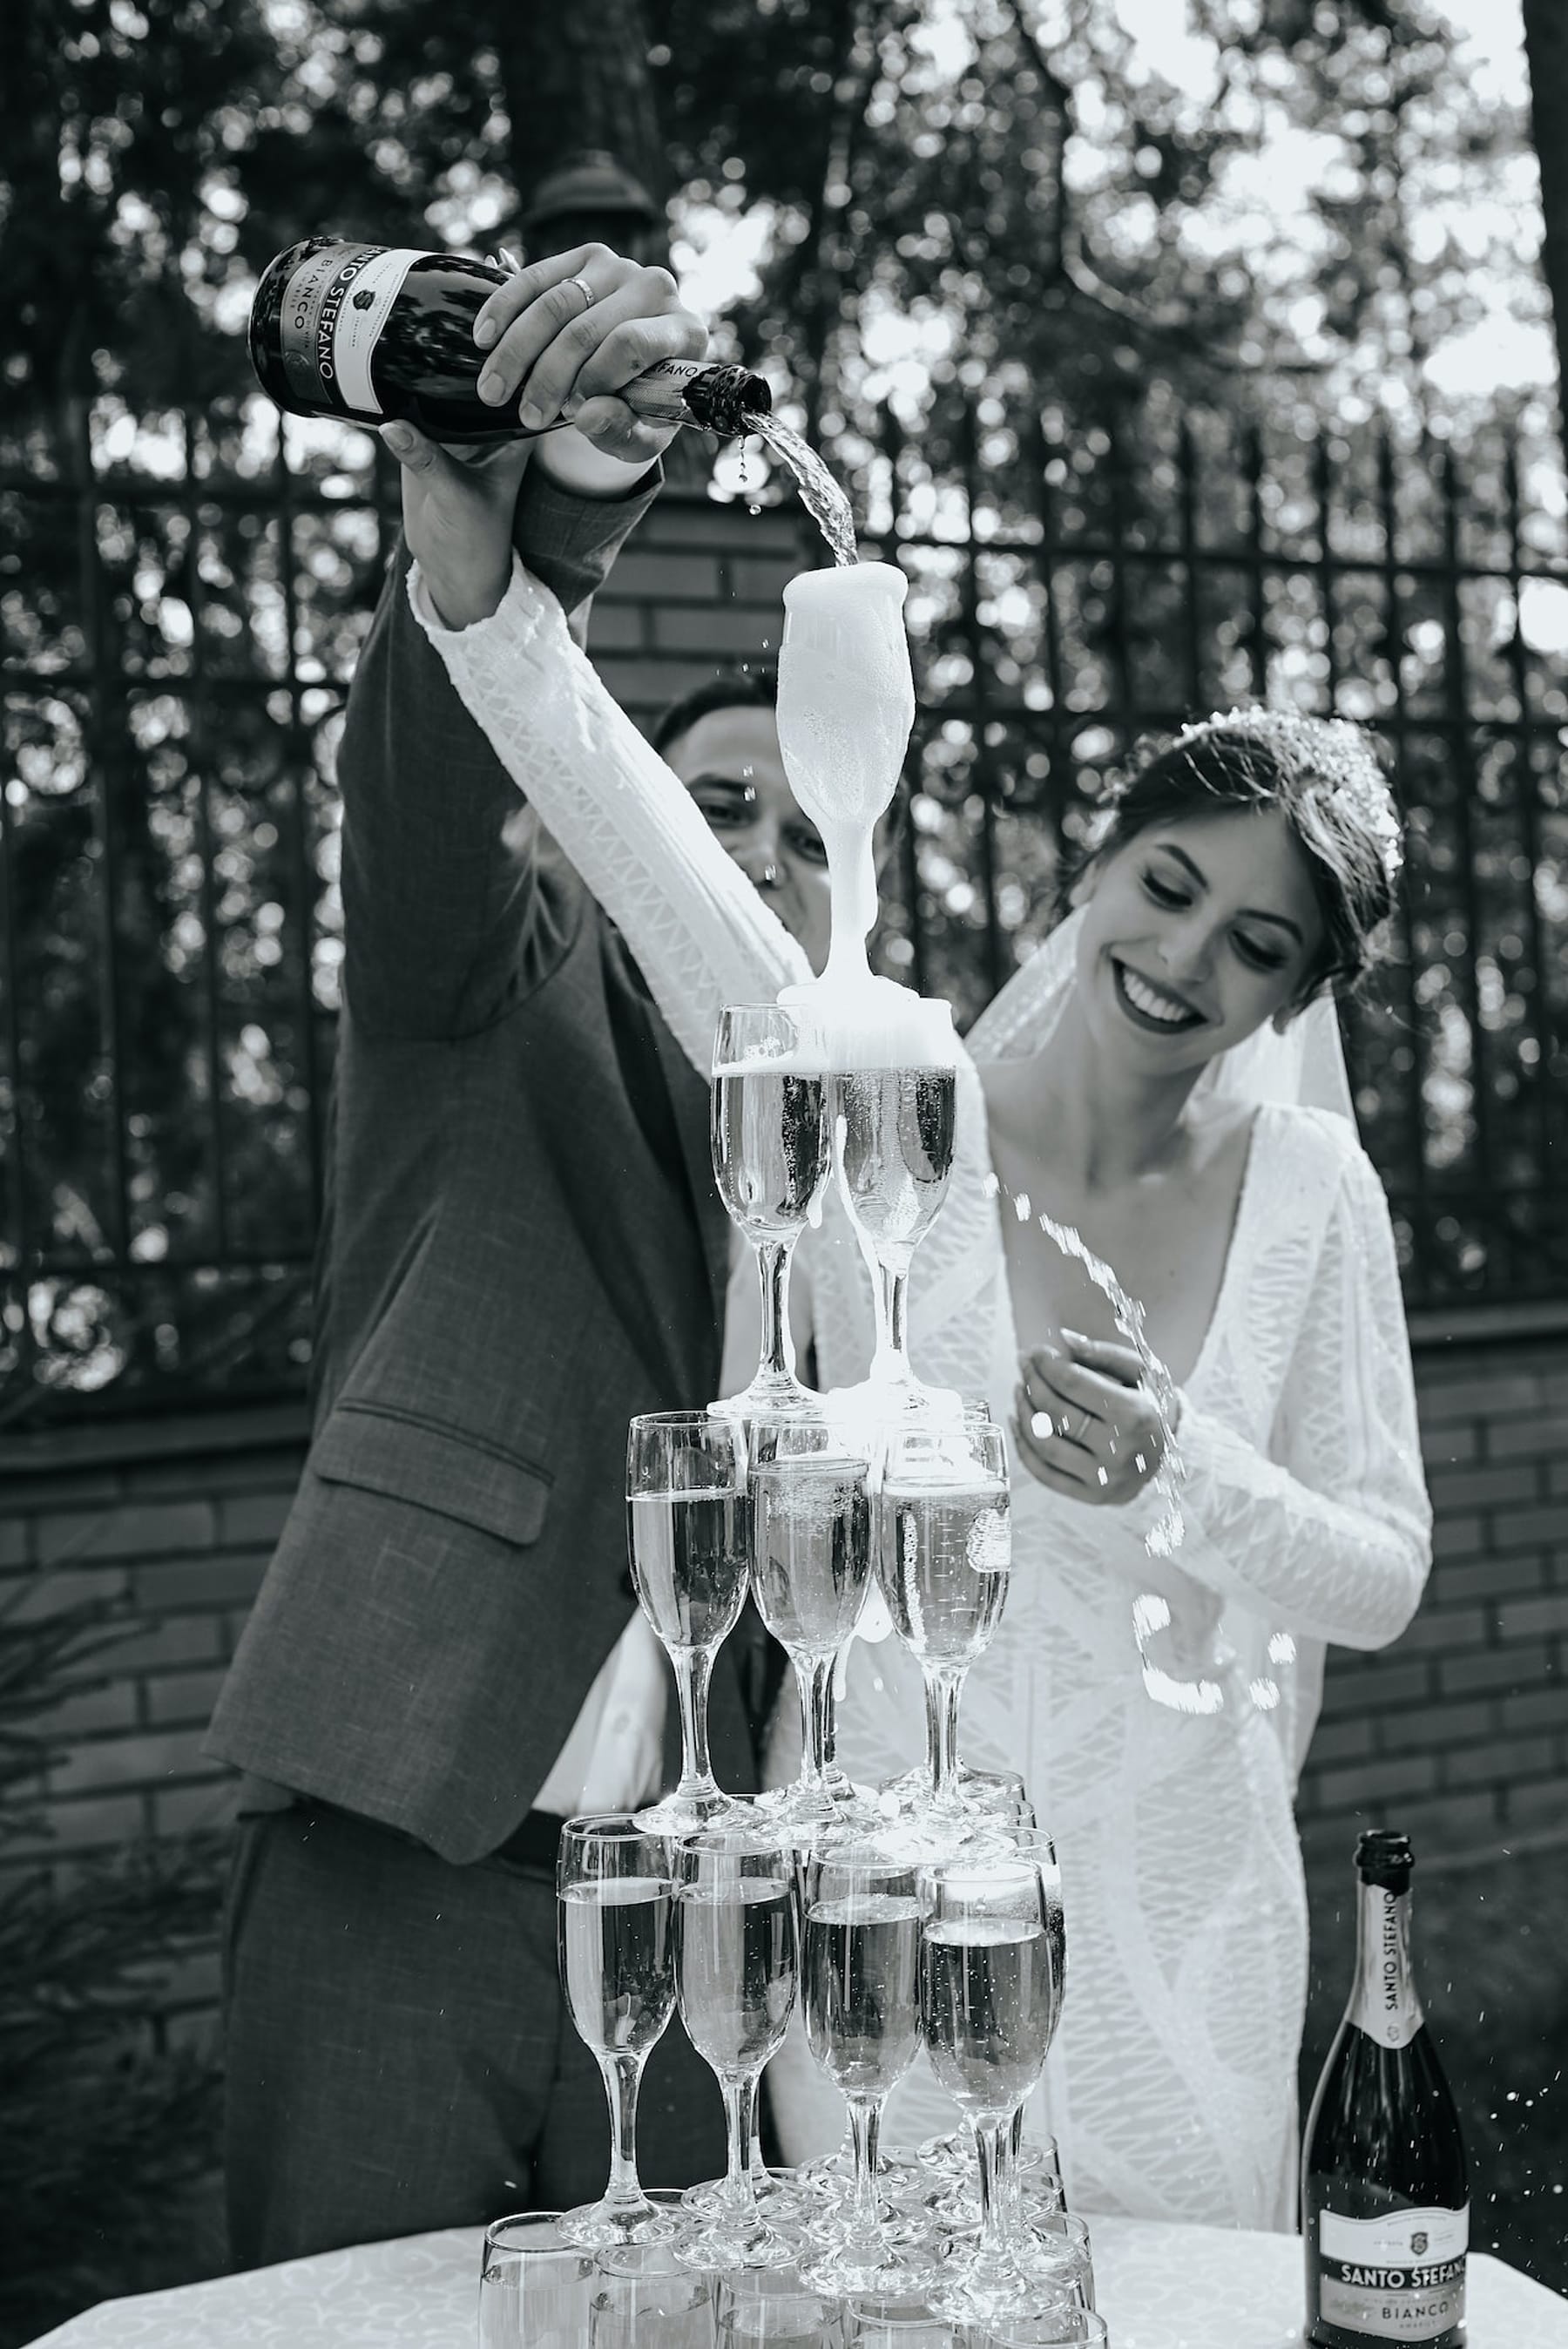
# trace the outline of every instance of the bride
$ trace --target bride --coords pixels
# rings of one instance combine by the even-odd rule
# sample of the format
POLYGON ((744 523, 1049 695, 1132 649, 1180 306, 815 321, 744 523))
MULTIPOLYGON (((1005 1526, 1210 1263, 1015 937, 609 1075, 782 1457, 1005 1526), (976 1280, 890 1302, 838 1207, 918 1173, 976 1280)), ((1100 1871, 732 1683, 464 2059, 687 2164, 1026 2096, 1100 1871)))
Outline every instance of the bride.
MULTIPOLYGON (((1073 1972, 1045 2098, 1074 2201, 1089 2209, 1268 2229, 1294 2223, 1296 2065, 1306 1986, 1306 1912, 1293 1793, 1317 1708, 1325 1642, 1376 1648, 1409 1620, 1429 1561, 1429 1522, 1392 1235, 1381 1187, 1357 1139, 1330 992, 1358 975, 1392 900, 1399 832, 1377 765, 1353 728, 1248 710, 1188 729, 1125 788, 1074 887, 1075 908, 975 1024, 960 1065, 957 1143, 949 1200, 916 1260, 909 1343, 923 1377, 988 1400, 1014 1426, 1015 1571, 1002 1632, 969 1677, 964 1748, 971 1764, 1019 1769, 1059 1851, 1073 1972), (1077 1228, 1146 1308, 1146 1337, 1173 1381, 1181 1539, 1159 1557, 1164 1428, 1139 1353, 1037 1223, 1039 1209, 1077 1228)), ((490 529, 494 595, 442 591, 456 532, 433 526, 446 460, 404 437, 422 478, 407 498, 414 607, 470 713, 629 943, 681 1047, 706 1073, 717 1010, 807 978, 805 957, 597 679, 548 593, 509 559, 506 511, 460 487, 465 533, 490 529)), ((857 1778, 889 1776, 921 1751, 919 1675, 892 1640, 855 1647, 838 1726, 838 1757, 857 1778)), ((870 1327, 864 1273, 845 1218, 829 1214, 810 1278, 821 1383, 862 1376, 870 1327)), ((841 2116, 802 2066, 769 2079, 789 2157, 836 2140, 841 2116)), ((890 2112, 887 2142, 951 2127, 953 2111, 922 2074, 890 2112)))

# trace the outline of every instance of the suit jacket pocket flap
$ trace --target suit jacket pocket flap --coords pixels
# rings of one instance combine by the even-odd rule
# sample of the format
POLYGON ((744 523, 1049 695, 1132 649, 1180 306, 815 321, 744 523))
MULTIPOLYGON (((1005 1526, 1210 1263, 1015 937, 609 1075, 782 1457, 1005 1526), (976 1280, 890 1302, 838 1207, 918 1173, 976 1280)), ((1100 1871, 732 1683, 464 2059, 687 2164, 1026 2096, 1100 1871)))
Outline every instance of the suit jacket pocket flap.
POLYGON ((338 1404, 315 1438, 309 1463, 320 1478, 379 1492, 473 1526, 518 1545, 534 1542, 542 1529, 550 1492, 549 1475, 449 1428, 388 1414, 361 1404, 338 1404))

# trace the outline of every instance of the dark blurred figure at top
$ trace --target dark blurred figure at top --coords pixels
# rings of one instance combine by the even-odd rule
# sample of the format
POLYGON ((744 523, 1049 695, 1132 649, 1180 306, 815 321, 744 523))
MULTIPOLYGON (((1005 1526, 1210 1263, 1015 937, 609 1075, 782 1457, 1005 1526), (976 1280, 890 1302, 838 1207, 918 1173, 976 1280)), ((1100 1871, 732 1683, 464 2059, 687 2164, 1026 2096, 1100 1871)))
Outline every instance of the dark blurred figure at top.
MULTIPOLYGON (((525 263, 593 243, 603 244, 641 266, 669 266, 669 230, 663 207, 636 175, 607 150, 585 149, 569 151, 533 186, 518 218, 514 237, 525 263)), ((705 488, 712 469, 714 443, 705 433, 681 432, 664 455, 663 465, 665 485, 677 489, 705 488)))
POLYGON ((640 265, 668 265, 668 232, 663 211, 639 179, 605 150, 585 150, 568 153, 532 190, 519 222, 525 260, 566 251, 581 243, 603 243, 640 265))

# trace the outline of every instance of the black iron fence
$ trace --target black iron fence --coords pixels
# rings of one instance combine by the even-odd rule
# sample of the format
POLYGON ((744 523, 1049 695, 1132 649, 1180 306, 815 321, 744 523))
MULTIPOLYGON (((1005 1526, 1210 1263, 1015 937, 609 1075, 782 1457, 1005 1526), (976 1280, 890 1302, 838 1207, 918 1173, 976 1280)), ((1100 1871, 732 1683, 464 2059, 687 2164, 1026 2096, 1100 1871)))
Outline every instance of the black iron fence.
MULTIPOLYGON (((1370 722, 1388 745, 1409 826, 1410 856, 1392 962, 1346 1019, 1364 1130, 1393 1196, 1413 1304, 1567 1298, 1568 797, 1563 787, 1568 598, 1557 476, 1501 436, 1405 448, 1368 429, 1307 440, 1144 409, 1121 434, 986 406, 958 418, 951 441, 842 442, 870 539, 905 564, 922 678, 921 792, 887 950, 892 964, 973 1014, 1048 925, 1061 855, 1140 736, 1237 700, 1282 696, 1370 722)), ((140 1400, 280 1388, 303 1377, 340 951, 333 736, 386 549, 390 490, 364 436, 292 426, 286 457, 269 416, 139 421, 105 408, 0 474, 0 622, 5 716, 0 784, 0 1374, 9 1419, 57 1397, 140 1400)))
POLYGON ((1363 1133, 1391 1192, 1410 1303, 1426 1306, 1568 1297, 1568 590, 1555 461, 1498 433, 1478 435, 1462 456, 1444 440, 1401 446, 1385 431, 1238 433, 1224 419, 1164 416, 1146 406, 1133 432, 1069 432, 1062 418, 972 414, 944 471, 892 433, 861 461, 862 495, 872 523, 912 575, 911 620, 925 645, 923 786, 934 812, 917 833, 904 895, 914 915, 896 949, 914 979, 976 1010, 1053 919, 1062 854, 1081 837, 1104 781, 1149 735, 1233 703, 1276 698, 1369 723, 1385 746, 1408 829, 1408 857, 1389 959, 1343 1017, 1363 1133))

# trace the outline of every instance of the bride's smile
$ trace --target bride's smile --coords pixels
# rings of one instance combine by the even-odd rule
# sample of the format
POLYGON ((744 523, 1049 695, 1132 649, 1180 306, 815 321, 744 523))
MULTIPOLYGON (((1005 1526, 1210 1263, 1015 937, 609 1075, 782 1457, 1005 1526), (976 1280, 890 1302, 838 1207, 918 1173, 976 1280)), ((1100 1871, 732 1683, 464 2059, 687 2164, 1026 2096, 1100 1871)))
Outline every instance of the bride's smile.
POLYGON ((1132 1064, 1163 1079, 1181 1071, 1191 1073, 1272 1019, 1284 1020, 1314 988, 1324 948, 1325 926, 1308 859, 1281 811, 1234 808, 1151 826, 1090 865, 1078 895, 1087 908, 1078 962, 1085 1020, 1099 1051, 1132 1064))

